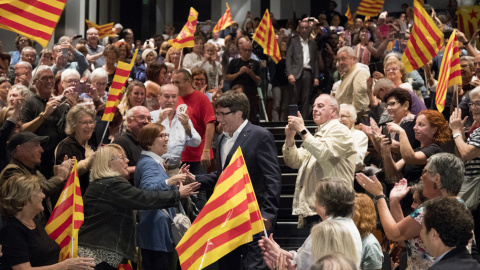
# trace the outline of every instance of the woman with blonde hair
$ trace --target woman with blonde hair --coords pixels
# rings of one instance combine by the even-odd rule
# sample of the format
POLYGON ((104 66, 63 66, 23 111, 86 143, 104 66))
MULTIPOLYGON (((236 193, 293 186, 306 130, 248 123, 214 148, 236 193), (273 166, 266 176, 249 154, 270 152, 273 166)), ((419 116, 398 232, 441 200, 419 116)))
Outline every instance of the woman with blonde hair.
POLYGON ((311 231, 312 241, 312 258, 316 261, 322 257, 332 252, 338 252, 343 254, 349 259, 353 261, 357 261, 357 256, 354 242, 350 232, 346 226, 332 219, 333 220, 326 220, 314 226, 311 231))
POLYGON ((174 64, 175 68, 174 68, 175 70, 179 68, 181 64, 180 61, 180 50, 173 47, 170 47, 167 52, 166 55, 165 62, 171 63, 174 64))
POLYGON ((146 89, 145 84, 139 81, 134 81, 129 83, 126 89, 123 97, 118 107, 118 109, 125 118, 126 113, 132 108, 136 106, 144 106, 145 104, 146 89))
POLYGON ((372 200, 368 195, 361 193, 357 193, 355 197, 355 210, 352 218, 362 238, 362 255, 360 265, 360 269, 365 270, 381 269, 383 261, 383 253, 379 242, 373 234, 376 229, 377 216, 374 204, 372 200))

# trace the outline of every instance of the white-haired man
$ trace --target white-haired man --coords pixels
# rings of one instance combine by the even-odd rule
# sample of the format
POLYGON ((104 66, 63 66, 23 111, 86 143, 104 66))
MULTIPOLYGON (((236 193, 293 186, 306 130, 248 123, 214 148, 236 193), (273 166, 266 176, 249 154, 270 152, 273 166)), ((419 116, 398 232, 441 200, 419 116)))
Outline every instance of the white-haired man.
POLYGON ((337 100, 333 97, 326 94, 322 94, 315 101, 313 108, 313 120, 319 126, 315 134, 311 134, 306 128, 300 113, 298 113, 298 117, 292 116, 288 116, 288 124, 285 129, 286 139, 282 150, 285 162, 290 168, 299 169, 297 178, 292 209, 293 215, 299 215, 298 227, 304 227, 319 221, 319 216, 316 212, 315 197, 316 184, 319 179, 326 177, 339 177, 353 182, 355 169, 356 155, 354 142, 350 129, 340 123, 338 119, 339 108, 337 100), (295 144, 295 135, 299 133, 303 141, 301 148, 297 148, 295 144))
POLYGON ((335 97, 339 103, 352 104, 355 108, 358 115, 368 111, 369 104, 369 100, 367 92, 367 80, 370 76, 370 72, 368 66, 357 62, 353 48, 345 46, 339 49, 337 53, 338 67, 338 71, 341 76, 341 82, 335 95, 335 97))
POLYGON ((339 117, 339 121, 348 128, 349 128, 352 133, 352 137, 354 141, 354 147, 357 153, 356 156, 356 161, 355 172, 363 170, 363 163, 366 153, 368 146, 368 137, 363 131, 355 129, 354 127, 357 117, 356 111, 354 106, 349 104, 341 104, 340 107, 339 117))

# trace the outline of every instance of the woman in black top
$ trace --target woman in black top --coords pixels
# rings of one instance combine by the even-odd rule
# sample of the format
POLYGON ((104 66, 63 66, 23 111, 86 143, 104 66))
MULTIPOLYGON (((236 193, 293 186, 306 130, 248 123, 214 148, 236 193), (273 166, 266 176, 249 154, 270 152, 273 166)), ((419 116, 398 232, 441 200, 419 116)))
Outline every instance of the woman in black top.
POLYGON ((48 236, 45 229, 33 218, 44 209, 42 203, 45 196, 42 191, 36 177, 32 176, 15 175, 6 180, 1 189, 0 205, 0 209, 4 218, 4 225, 0 230, 0 243, 2 246, 3 257, 1 257, 3 269, 30 269, 30 267, 53 266, 49 269, 94 269, 93 258, 80 258, 67 259, 58 263, 60 250, 60 246, 48 236))

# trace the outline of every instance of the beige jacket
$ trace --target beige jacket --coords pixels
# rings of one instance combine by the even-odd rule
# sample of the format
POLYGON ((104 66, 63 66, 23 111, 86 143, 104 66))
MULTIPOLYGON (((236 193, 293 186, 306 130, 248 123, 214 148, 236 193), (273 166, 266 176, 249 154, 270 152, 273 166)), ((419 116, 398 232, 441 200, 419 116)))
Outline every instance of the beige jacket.
POLYGON ((345 103, 346 104, 350 104, 354 106, 356 110, 357 114, 365 112, 368 110, 369 102, 367 91, 366 81, 370 75, 370 72, 368 66, 360 63, 357 63, 345 74, 341 77, 341 82, 334 97, 338 100, 339 104, 345 103))

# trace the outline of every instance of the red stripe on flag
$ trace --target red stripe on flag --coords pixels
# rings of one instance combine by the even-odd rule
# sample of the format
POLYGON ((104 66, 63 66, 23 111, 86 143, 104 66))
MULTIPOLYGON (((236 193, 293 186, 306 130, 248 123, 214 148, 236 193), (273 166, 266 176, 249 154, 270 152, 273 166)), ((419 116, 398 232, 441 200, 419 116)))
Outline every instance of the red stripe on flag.
MULTIPOLYGON (((469 33, 474 33, 474 27, 471 21, 468 21, 468 23, 469 33)), ((470 34, 472 35, 474 34, 470 34)))
POLYGON ((0 9, 4 10, 22 17, 28 20, 30 20, 50 28, 55 28, 56 24, 56 22, 47 19, 38 15, 11 5, 9 4, 0 4, 0 9))
POLYGON ((251 223, 253 223, 261 219, 260 216, 261 218, 261 213, 258 211, 254 211, 256 212, 251 212, 250 215, 250 219, 251 223))
POLYGON ((29 35, 37 37, 46 40, 50 40, 51 36, 52 35, 26 26, 15 21, 10 20, 4 17, 0 17, 0 23, 17 30, 25 33, 29 35))
POLYGON ((107 114, 111 114, 109 113, 115 114, 117 110, 117 107, 115 106, 111 106, 113 107, 106 107, 104 111, 104 115, 107 114))
POLYGON ((216 227, 224 223, 229 220, 231 220, 244 213, 248 210, 248 203, 245 201, 238 205, 228 211, 222 215, 217 217, 210 221, 200 228, 185 241, 181 245, 176 248, 179 253, 183 253, 194 244, 201 238, 211 230, 216 227))
POLYGON ((124 77, 128 77, 130 74, 131 70, 127 70, 119 68, 117 68, 115 72, 115 75, 118 75, 124 77))
MULTIPOLYGON (((58 238, 71 224, 72 219, 72 215, 69 215, 67 219, 59 226, 53 231, 49 234, 50 238, 54 239, 54 240, 58 238)), ((51 218, 50 220, 52 220, 51 218)), ((48 224, 47 225, 48 227, 48 224)))
MULTIPOLYGON (((248 221, 216 237, 211 239, 208 243, 206 243, 199 248, 198 248, 196 252, 180 265, 182 269, 188 269, 196 260, 216 247, 218 247, 242 235, 251 230, 251 225, 250 221, 248 221)), ((178 252, 180 257, 182 252, 178 252)))
MULTIPOLYGON (((419 19, 419 23, 422 24, 427 31, 427 34, 429 34, 431 39, 432 37, 438 45, 440 47, 444 44, 438 44, 441 42, 441 38, 437 35, 430 25, 417 9, 415 9, 415 18, 417 18, 419 19)), ((416 21, 415 24, 418 24, 416 21)), ((421 33, 423 34, 423 30, 421 33)), ((417 35, 419 34, 418 32, 417 35)))
MULTIPOLYGON (((37 8, 55 15, 60 16, 62 13, 63 9, 59 9, 55 7, 44 3, 37 0, 18 0, 26 4, 33 6, 37 8)), ((61 1, 60 2, 64 3, 67 1, 61 1)))
POLYGON ((125 87, 126 82, 122 83, 121 83, 114 81, 113 80, 111 87, 111 89, 122 89, 123 87, 124 85, 125 87))
POLYGON ((63 212, 67 210, 71 207, 73 206, 73 195, 71 195, 62 202, 55 207, 49 220, 53 220, 58 218, 63 212))
POLYGON ((227 168, 225 168, 217 182, 217 186, 218 185, 221 183, 222 183, 230 177, 241 167, 245 165, 244 161, 241 157, 237 157, 233 162, 230 162, 233 164, 238 163, 237 166, 227 166, 227 168))

